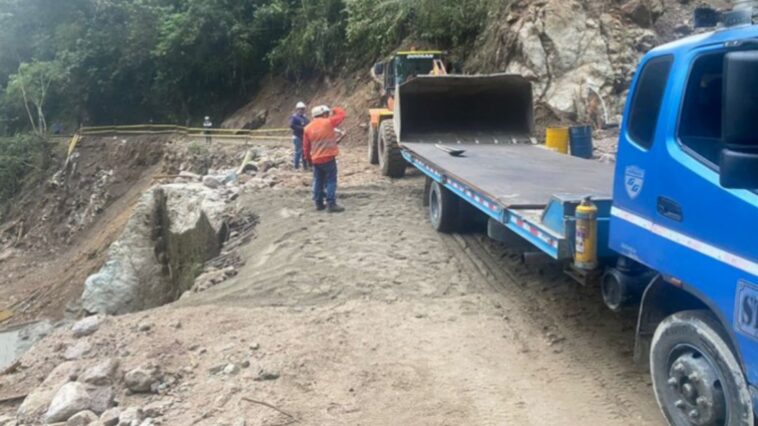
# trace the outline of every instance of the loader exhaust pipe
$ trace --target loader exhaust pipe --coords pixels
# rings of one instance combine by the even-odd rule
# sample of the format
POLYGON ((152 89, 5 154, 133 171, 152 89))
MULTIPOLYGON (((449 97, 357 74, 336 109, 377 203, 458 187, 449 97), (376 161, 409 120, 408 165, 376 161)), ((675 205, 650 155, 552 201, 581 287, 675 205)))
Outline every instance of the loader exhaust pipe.
POLYGON ((398 87, 396 98, 395 123, 401 142, 456 143, 508 143, 528 141, 533 131, 533 100, 531 83, 521 75, 505 74, 466 76, 462 75, 420 76, 410 80, 398 87))

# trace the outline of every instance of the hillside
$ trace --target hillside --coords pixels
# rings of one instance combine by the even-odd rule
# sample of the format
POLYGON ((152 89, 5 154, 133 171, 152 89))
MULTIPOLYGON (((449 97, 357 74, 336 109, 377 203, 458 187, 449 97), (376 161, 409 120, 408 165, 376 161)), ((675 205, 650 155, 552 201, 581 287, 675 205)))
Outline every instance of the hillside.
MULTIPOLYGON (((633 0, 606 2, 586 0, 543 0, 539 1, 492 1, 482 31, 468 49, 463 46, 440 46, 451 51, 451 61, 462 61, 464 73, 485 73, 506 72, 524 75, 533 82, 537 109, 538 140, 544 136, 540 132, 549 124, 592 124, 595 129, 619 123, 635 68, 642 55, 656 46, 695 33, 692 23, 694 8, 707 4, 716 7, 726 7, 726 1, 695 2, 676 0, 633 0)), ((262 110, 268 113, 267 127, 284 127, 294 104, 302 99, 312 104, 337 104, 347 106, 355 129, 367 121, 366 110, 379 97, 368 77, 368 64, 363 68, 333 76, 292 81, 279 76, 270 76, 253 99, 224 122, 224 127, 241 127, 262 110)), ((411 37, 394 47, 398 48, 416 45, 417 40, 411 37)), ((364 133, 353 134, 353 139, 363 140, 364 133)))

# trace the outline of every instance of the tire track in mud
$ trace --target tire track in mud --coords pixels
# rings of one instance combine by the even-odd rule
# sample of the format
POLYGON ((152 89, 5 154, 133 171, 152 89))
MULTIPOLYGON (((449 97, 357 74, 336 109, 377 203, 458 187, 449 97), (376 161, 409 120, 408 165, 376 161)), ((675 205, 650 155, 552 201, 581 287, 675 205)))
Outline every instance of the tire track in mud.
MULTIPOLYGON (((560 353, 581 368, 548 369, 547 373, 579 383, 587 383, 582 389, 591 389, 591 398, 616 420, 636 420, 649 424, 661 424, 652 395, 652 390, 647 383, 647 373, 634 368, 631 353, 628 357, 628 362, 633 368, 619 371, 619 359, 615 359, 610 352, 611 344, 595 336, 588 336, 586 331, 573 329, 550 303, 546 303, 546 295, 539 296, 537 287, 545 277, 521 277, 514 270, 514 261, 505 260, 482 242, 487 236, 470 234, 441 236, 445 243, 460 261, 487 283, 492 290, 504 297, 502 301, 539 326, 549 335, 557 335, 560 353), (629 399, 630 389, 634 393, 647 394, 651 410, 639 411, 640 402, 629 399)), ((528 349, 533 336, 526 337, 521 334, 525 328, 515 324, 508 324, 510 331, 521 346, 528 349)), ((592 302, 588 299, 577 302, 586 305, 592 302)), ((573 282, 557 284, 570 287, 573 282)), ((633 332, 628 332, 629 339, 633 339, 633 332)), ((589 320, 595 320, 598 315, 594 315, 589 320)), ((577 300, 565 301, 574 304, 577 300)), ((588 412, 588 419, 594 416, 588 412)))

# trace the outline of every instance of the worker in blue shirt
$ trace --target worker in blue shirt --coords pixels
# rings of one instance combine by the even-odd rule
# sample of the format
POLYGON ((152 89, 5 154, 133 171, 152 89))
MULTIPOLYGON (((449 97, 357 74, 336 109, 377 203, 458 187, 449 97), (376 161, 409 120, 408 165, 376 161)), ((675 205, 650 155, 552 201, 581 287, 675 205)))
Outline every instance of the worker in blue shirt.
POLYGON ((305 114, 306 108, 306 104, 303 102, 298 102, 296 106, 295 112, 292 116, 290 122, 290 127, 293 132, 294 156, 294 168, 299 170, 302 161, 303 169, 307 170, 308 166, 307 162, 303 155, 303 135, 304 129, 309 123, 309 121, 305 114))

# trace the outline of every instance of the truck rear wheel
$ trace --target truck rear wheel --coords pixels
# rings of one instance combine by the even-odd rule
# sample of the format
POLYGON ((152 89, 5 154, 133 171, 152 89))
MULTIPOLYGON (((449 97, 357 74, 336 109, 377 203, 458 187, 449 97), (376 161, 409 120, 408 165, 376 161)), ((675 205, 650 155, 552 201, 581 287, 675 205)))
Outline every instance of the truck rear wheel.
POLYGON ((378 140, 376 128, 370 124, 368 132, 368 160, 370 164, 375 165, 379 163, 379 157, 378 140))
POLYGON ((379 127, 378 148, 379 160, 379 164, 383 175, 393 178, 400 178, 405 175, 406 163, 402 156, 400 147, 397 140, 392 120, 383 120, 379 127))
POLYGON ((720 324, 709 311, 682 311, 674 314, 663 320, 656 329, 651 346, 650 367, 655 394, 661 411, 671 425, 683 425, 708 426, 712 425, 739 426, 754 424, 753 412, 750 394, 739 363, 720 324))
POLYGON ((435 230, 445 233, 449 233, 454 232, 458 223, 459 205, 457 196, 437 182, 433 181, 429 190, 428 197, 428 205, 430 221, 435 230))

